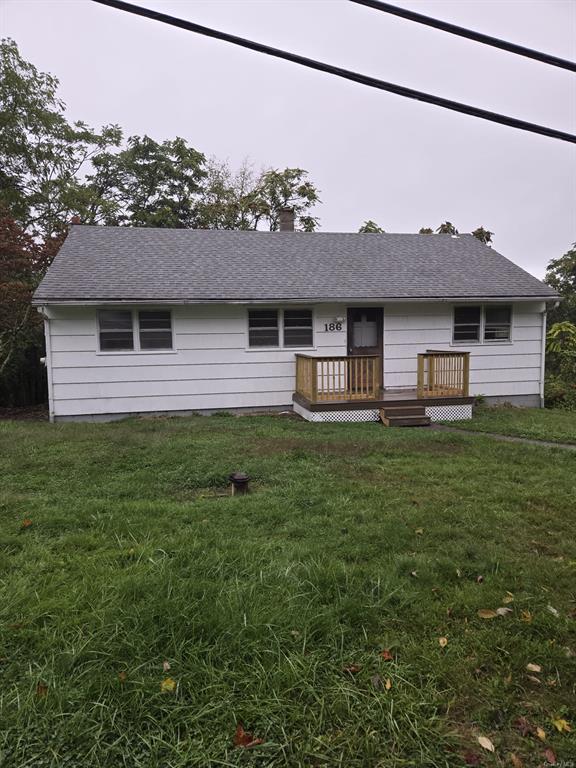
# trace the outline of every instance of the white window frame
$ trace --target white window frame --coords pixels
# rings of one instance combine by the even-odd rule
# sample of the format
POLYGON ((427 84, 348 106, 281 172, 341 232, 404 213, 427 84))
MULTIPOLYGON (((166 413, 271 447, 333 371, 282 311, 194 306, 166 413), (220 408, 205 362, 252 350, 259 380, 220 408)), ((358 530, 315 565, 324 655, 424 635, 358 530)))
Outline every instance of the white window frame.
POLYGON ((316 334, 315 311, 314 307, 294 305, 295 306, 263 306, 255 305, 247 308, 245 317, 246 333, 246 339, 245 350, 251 352, 257 352, 276 351, 283 350, 293 352, 316 350, 316 334), (278 322, 278 338, 279 344, 276 346, 251 346, 249 334, 250 329, 249 316, 251 311, 261 311, 273 311, 277 312, 278 322), (285 344, 284 331, 284 314, 286 310, 290 311, 299 310, 311 312, 312 341, 312 345, 300 346, 288 346, 285 344))
POLYGON ((471 302, 466 304, 454 304, 452 308, 451 339, 450 345, 459 347, 484 345, 493 346, 501 346, 513 344, 514 312, 514 304, 505 302, 497 303, 475 303, 471 302), (469 340, 454 340, 455 322, 455 310, 458 308, 468 308, 470 307, 480 307, 480 317, 479 338, 477 341, 469 340), (486 322, 486 308, 493 308, 496 307, 510 307, 510 329, 509 338, 504 340, 487 340, 484 338, 486 322))
POLYGON ((174 346, 175 335, 173 310, 163 307, 150 307, 128 308, 121 306, 106 306, 98 308, 96 315, 96 330, 98 346, 98 355, 128 355, 173 354, 177 351, 174 346), (119 350, 110 350, 102 349, 100 345, 100 323, 99 321, 100 313, 107 311, 122 311, 131 313, 132 323, 133 349, 119 350), (170 316, 170 322, 172 341, 172 346, 169 348, 153 349, 141 349, 140 341, 139 312, 156 311, 168 312, 170 316))

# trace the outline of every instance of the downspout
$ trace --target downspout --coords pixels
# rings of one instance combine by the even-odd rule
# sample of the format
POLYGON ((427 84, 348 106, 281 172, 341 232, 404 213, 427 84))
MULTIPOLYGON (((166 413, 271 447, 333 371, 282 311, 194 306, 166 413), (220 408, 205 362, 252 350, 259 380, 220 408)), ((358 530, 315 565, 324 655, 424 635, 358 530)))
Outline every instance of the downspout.
POLYGON ((540 391, 540 407, 544 409, 545 405, 544 391, 545 383, 545 366, 546 344, 547 320, 547 306, 545 303, 545 307, 542 313, 542 330, 541 353, 540 391))
POLYGON ((52 358, 51 339, 51 334, 50 323, 48 313, 45 307, 39 307, 38 310, 43 317, 44 321, 44 327, 46 352, 45 362, 47 373, 49 408, 49 420, 52 424, 54 421, 54 409, 53 386, 52 358))

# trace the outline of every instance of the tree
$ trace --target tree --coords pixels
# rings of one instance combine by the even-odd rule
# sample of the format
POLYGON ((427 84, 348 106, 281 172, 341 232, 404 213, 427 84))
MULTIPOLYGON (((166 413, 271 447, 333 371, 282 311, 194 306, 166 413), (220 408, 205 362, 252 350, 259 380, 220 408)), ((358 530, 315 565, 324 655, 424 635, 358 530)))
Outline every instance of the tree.
POLYGON ((437 233, 442 234, 459 235, 458 231, 454 225, 451 222, 447 221, 440 225, 436 230, 437 233))
POLYGON ((197 202, 206 173, 204 169, 205 157, 180 137, 160 143, 147 136, 133 136, 128 139, 128 147, 117 153, 103 152, 93 156, 94 173, 87 176, 87 184, 94 204, 86 206, 88 215, 83 219, 89 223, 102 223, 120 225, 181 228, 197 226, 197 202))
POLYGON ((548 264, 544 280, 558 292, 562 298, 559 306, 550 312, 550 323, 568 321, 576 325, 576 242, 561 258, 551 260, 548 264))
POLYGON ((433 229, 428 227, 424 227, 419 230, 419 234, 424 234, 429 235, 433 234, 433 229))
POLYGON ((383 233, 386 231, 377 224, 372 220, 366 220, 358 230, 359 233, 383 233))
POLYGON ((475 230, 470 233, 484 244, 487 245, 491 243, 494 232, 486 230, 482 225, 475 230))
POLYGON ((121 132, 118 126, 105 126, 99 134, 80 121, 70 124, 64 116, 64 105, 57 95, 58 80, 49 74, 40 73, 33 65, 22 59, 14 41, 8 39, 0 41, 0 122, 2 126, 2 141, 0 145, 0 203, 9 209, 23 229, 36 236, 49 236, 58 231, 71 215, 78 214, 83 217, 88 203, 95 204, 92 198, 93 190, 88 190, 81 174, 85 165, 94 154, 120 142, 121 132))
POLYGON ((287 207, 294 209, 297 226, 304 231, 315 231, 319 220, 310 214, 310 210, 319 200, 319 191, 307 178, 307 171, 291 167, 283 170, 265 170, 256 175, 248 163, 244 163, 237 173, 233 173, 228 164, 211 160, 207 166, 207 174, 198 206, 198 226, 211 229, 234 229, 253 230, 266 228, 272 231, 278 231, 280 210, 287 207))

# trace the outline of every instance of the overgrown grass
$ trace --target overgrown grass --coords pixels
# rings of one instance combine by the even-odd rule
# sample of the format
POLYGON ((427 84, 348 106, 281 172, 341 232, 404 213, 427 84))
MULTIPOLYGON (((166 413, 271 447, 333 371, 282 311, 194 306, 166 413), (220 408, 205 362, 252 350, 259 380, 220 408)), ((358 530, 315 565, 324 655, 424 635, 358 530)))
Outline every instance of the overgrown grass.
POLYGON ((483 436, 384 428, 375 424, 309 424, 279 417, 197 418, 91 424, 0 423, 1 478, 0 535, 0 766, 20 768, 183 768, 217 766, 455 767, 467 764, 506 766, 513 752, 528 766, 542 766, 544 748, 553 748, 559 760, 575 760, 576 601, 576 455, 513 444, 497 444, 483 436), (251 474, 253 492, 244 498, 225 496, 227 475, 238 468, 251 474), (234 748, 233 737, 238 721, 264 743, 249 749, 234 748), (544 740, 521 733, 515 722, 522 716, 546 732, 544 740), (507 616, 482 620, 478 609, 512 608, 507 616), (479 734, 493 740, 494 755, 478 746, 479 734), (559 733, 551 722, 568 720, 573 732, 559 733), (166 677, 177 685, 173 693, 160 690, 166 677), (539 664, 542 672, 527 672, 526 664, 539 664), (388 648, 392 661, 379 655, 388 648))
POLYGON ((476 408, 473 420, 451 423, 452 426, 459 426, 464 429, 537 439, 547 441, 569 443, 576 444, 576 412, 556 409, 521 408, 508 405, 503 405, 494 407, 482 406, 476 408))

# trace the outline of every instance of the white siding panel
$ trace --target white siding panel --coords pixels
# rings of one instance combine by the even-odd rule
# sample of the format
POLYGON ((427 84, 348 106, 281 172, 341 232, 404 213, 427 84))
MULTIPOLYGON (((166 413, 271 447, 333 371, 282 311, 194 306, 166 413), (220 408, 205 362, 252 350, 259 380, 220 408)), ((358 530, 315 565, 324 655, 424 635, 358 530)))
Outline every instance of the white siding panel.
POLYGON ((295 356, 297 352, 338 356, 346 353, 346 323, 340 331, 326 331, 324 326, 346 316, 346 308, 338 305, 322 306, 314 311, 314 349, 247 349, 247 307, 238 305, 173 306, 174 352, 101 353, 97 351, 97 308, 51 308, 51 327, 53 331, 53 355, 54 407, 56 416, 177 410, 191 410, 290 405, 295 383, 295 356))
POLYGON ((452 305, 441 303, 434 305, 397 304, 385 306, 384 333, 384 382, 386 387, 416 387, 417 354, 432 349, 470 352, 470 389, 472 394, 509 396, 517 394, 537 394, 539 390, 541 351, 542 303, 535 303, 516 305, 513 312, 512 342, 500 344, 479 344, 466 346, 452 345, 452 305))
POLYGON ((55 401, 54 415, 59 416, 73 416, 148 412, 173 410, 178 411, 190 411, 208 409, 222 410, 236 408, 280 407, 291 405, 293 389, 289 390, 263 394, 258 392, 247 394, 217 394, 186 396, 172 396, 160 395, 152 397, 135 397, 131 396, 107 399, 55 401))

